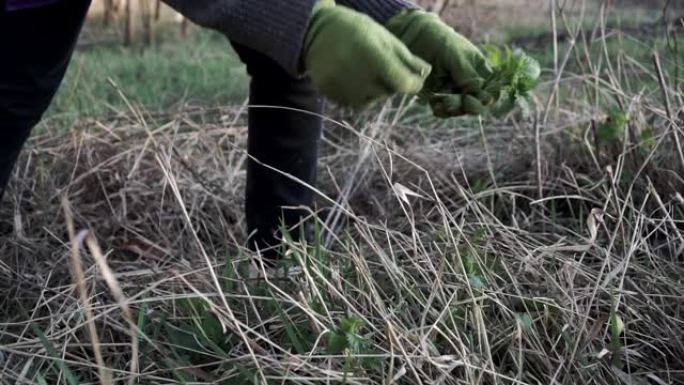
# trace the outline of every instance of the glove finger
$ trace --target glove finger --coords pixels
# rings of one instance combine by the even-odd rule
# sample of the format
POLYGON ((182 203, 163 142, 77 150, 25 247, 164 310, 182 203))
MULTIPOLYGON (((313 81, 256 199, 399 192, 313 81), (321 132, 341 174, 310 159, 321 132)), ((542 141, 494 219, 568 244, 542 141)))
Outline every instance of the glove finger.
POLYGON ((454 117, 462 115, 461 111, 463 105, 462 101, 463 99, 462 95, 456 94, 452 94, 448 95, 444 95, 434 96, 430 98, 429 103, 434 116, 440 118, 445 118, 454 117))
POLYGON ((473 62, 474 66, 478 73, 481 78, 485 79, 489 79, 493 74, 493 70, 491 66, 486 58, 483 54, 478 54, 475 58, 473 62))
POLYGON ((462 100, 462 113, 469 115, 483 115, 487 110, 487 109, 480 100, 470 95, 465 95, 462 100))
POLYGON ((479 100, 483 105, 488 106, 492 104, 497 100, 498 100, 498 95, 482 90, 481 90, 471 95, 473 96, 479 100))
POLYGON ((452 95, 443 95, 435 96, 430 99, 430 105, 435 116, 441 118, 456 117, 466 115, 483 115, 488 109, 478 99, 470 95, 450 94, 452 95))
POLYGON ((463 93, 475 95, 482 91, 485 81, 483 78, 478 77, 465 81, 460 88, 463 93))
POLYGON ((463 47, 468 47, 469 53, 468 51, 467 59, 471 67, 481 78, 486 79, 490 77, 494 73, 486 57, 482 51, 474 44, 469 40, 460 34, 459 37, 461 39, 463 47))
POLYGON ((368 86, 362 89, 352 89, 344 82, 347 80, 339 76, 332 76, 322 79, 318 83, 319 91, 329 99, 345 107, 358 108, 366 107, 376 101, 384 99, 392 95, 388 91, 385 86, 378 82, 374 82, 369 79, 368 86))
POLYGON ((424 81, 432 73, 432 66, 421 58, 411 53, 409 49, 402 43, 396 47, 395 52, 400 61, 411 71, 415 74, 422 77, 424 81))
POLYGON ((450 56, 448 67, 447 67, 451 77, 457 86, 463 87, 465 83, 475 78, 487 78, 480 74, 479 66, 486 62, 485 58, 477 48, 470 41, 456 32, 453 37, 454 43, 452 50, 454 50, 450 56))
POLYGON ((378 61, 379 65, 376 71, 379 77, 377 80, 380 86, 383 87, 388 94, 403 93, 418 93, 423 89, 426 78, 426 73, 429 73, 429 67, 422 66, 418 67, 414 62, 414 67, 409 66, 393 51, 382 53, 381 54, 386 56, 384 60, 378 61))
POLYGON ((490 103, 495 103, 500 99, 502 94, 502 90, 500 89, 498 89, 492 92, 488 92, 491 96, 492 98, 492 102, 490 103))
POLYGON ((474 79, 480 78, 480 76, 471 63, 460 57, 448 67, 449 74, 452 82, 459 90, 463 90, 463 87, 474 79))
POLYGON ((464 50, 469 51, 460 55, 454 56, 448 68, 452 79, 457 86, 463 88, 474 79, 478 78, 482 80, 484 85, 485 80, 491 77, 493 72, 485 57, 478 48, 462 36, 457 34, 457 37, 464 50))

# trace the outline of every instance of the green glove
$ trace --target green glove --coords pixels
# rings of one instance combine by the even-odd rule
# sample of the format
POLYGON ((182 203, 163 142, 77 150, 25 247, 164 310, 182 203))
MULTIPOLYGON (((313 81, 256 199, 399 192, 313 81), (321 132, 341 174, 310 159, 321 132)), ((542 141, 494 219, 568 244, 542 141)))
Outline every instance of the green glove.
POLYGON ((499 97, 483 90, 485 79, 489 78, 492 72, 482 52, 466 38, 456 32, 434 14, 417 10, 403 12, 389 20, 386 27, 406 44, 413 53, 422 58, 433 66, 432 72, 426 83, 421 96, 428 100, 436 116, 444 117, 470 114, 475 115, 484 113, 489 105, 499 97))
POLYGON ((332 100, 346 106, 359 107, 397 93, 418 93, 423 87, 425 81, 431 70, 430 65, 410 52, 408 48, 396 37, 369 17, 345 7, 335 5, 333 1, 322 0, 315 7, 305 41, 303 59, 306 71, 322 94, 332 100))

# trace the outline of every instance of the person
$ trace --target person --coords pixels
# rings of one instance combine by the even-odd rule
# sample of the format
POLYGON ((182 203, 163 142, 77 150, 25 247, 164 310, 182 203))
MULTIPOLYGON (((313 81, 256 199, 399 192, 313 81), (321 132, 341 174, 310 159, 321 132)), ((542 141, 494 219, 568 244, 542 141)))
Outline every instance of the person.
MULTIPOLYGON (((245 206, 250 247, 265 253, 268 258, 276 258, 282 224, 294 234, 308 234, 302 226, 315 198, 309 186, 315 185, 317 159, 322 126, 323 96, 339 104, 360 107, 398 93, 422 93, 438 117, 483 113, 494 97, 481 90, 490 70, 478 48, 435 16, 404 0, 211 0, 164 0, 167 4, 199 25, 225 33, 251 76, 248 119, 248 161, 245 206)), ((91 0, 0 0, 0 195, 1 199, 22 146, 50 103, 65 73, 91 0)))

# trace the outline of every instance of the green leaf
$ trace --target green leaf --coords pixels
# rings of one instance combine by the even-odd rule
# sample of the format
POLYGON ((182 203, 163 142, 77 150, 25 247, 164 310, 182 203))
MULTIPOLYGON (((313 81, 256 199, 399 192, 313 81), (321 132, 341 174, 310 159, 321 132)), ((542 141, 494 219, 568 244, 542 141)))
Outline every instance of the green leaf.
POLYGON ((74 374, 62 359, 61 356, 54 347, 49 341, 43 332, 35 323, 31 323, 31 327, 45 349, 49 356, 53 358, 57 364, 59 368, 63 373, 69 385, 78 385, 79 381, 78 377, 74 374))
POLYGON ((184 331, 171 326, 169 326, 167 331, 167 335, 170 342, 174 348, 179 350, 179 355, 188 354, 186 353, 194 354, 204 350, 202 345, 199 342, 195 334, 184 331))
POLYGON ((468 278, 469 282, 473 289, 479 290, 483 290, 486 286, 484 278, 480 276, 476 275, 469 275, 468 278))
POLYGON ((203 332, 207 339, 214 342, 218 344, 222 341, 224 337, 223 328, 218 318, 214 314, 207 312, 204 316, 201 321, 201 328, 203 332))
POLYGON ((654 131, 652 127, 650 127, 645 129, 641 132, 639 140, 639 144, 644 148, 648 150, 651 150, 656 146, 657 142, 655 138, 654 131))
POLYGON ((137 337, 142 340, 145 336, 143 331, 146 325, 146 318, 147 320, 146 313, 147 308, 145 304, 146 303, 142 303, 138 312, 137 323, 137 337))
POLYGON ((365 346, 365 340, 363 337, 353 334, 346 334, 347 342, 347 347, 348 351, 352 354, 360 354, 365 346))
POLYGON ((529 115, 529 105, 530 93, 538 84, 541 73, 541 65, 537 61, 520 50, 513 51, 506 46, 504 54, 498 48, 486 45, 483 49, 493 70, 491 77, 486 81, 484 89, 492 94, 500 94, 499 98, 491 109, 492 113, 496 116, 504 115, 517 107, 522 108, 524 115, 529 115))
POLYGON ((521 66, 520 71, 521 78, 519 83, 520 87, 519 91, 525 91, 527 92, 533 90, 535 86, 536 86, 541 75, 541 67, 538 61, 520 52, 522 62, 521 66))
POLYGON ((478 271, 476 268, 477 265, 473 257, 469 254, 464 254, 462 258, 462 261, 464 269, 467 275, 472 275, 477 273, 478 271))
POLYGON ((533 334, 533 322, 532 318, 529 314, 525 313, 517 313, 516 316, 517 321, 523 331, 528 334, 533 334))
POLYGON ((233 259, 228 251, 226 250, 224 266, 222 276, 224 280, 224 284, 223 287, 225 292, 234 294, 235 290, 237 274, 233 259))
POLYGON ((197 317, 206 310, 206 306, 204 300, 200 298, 184 298, 176 301, 175 304, 178 309, 185 315, 195 318, 197 317))
POLYGON ((185 372, 183 369, 179 368, 180 364, 168 357, 163 359, 164 366, 172 371, 173 374, 180 383, 184 385, 193 382, 194 378, 190 374, 185 372))
POLYGON ((489 63, 493 68, 502 66, 503 61, 503 56, 501 51, 496 45, 487 44, 482 46, 482 49, 487 57, 489 63))
POLYGON ((244 385, 261 384, 260 380, 253 369, 244 366, 236 365, 230 369, 225 371, 237 371, 236 375, 226 379, 221 385, 230 385, 237 384, 244 385))
POLYGON ((289 340, 292 344, 298 354, 303 355, 307 353, 309 349, 305 348, 306 344, 305 339, 301 334, 296 326, 282 308, 279 302, 275 300, 273 300, 275 306, 281 321, 282 322, 289 340))
POLYGON ((336 355, 340 354, 346 350, 347 346, 347 341, 346 336, 342 333, 338 331, 332 331, 328 333, 328 343, 327 350, 328 354, 336 355))
POLYGON ((624 134, 625 126, 626 128, 627 116, 620 109, 611 109, 608 113, 608 115, 602 123, 598 125, 596 132, 596 140, 599 145, 606 145, 619 144, 624 134))
POLYGON ((516 103, 514 104, 519 107, 523 114, 523 116, 528 117, 530 116, 530 106, 529 101, 527 97, 518 96, 516 99, 516 103))
POLYGON ((359 318, 353 317, 344 319, 341 323, 341 327, 340 327, 342 331, 348 334, 356 334, 361 328, 364 325, 364 321, 359 318))
POLYGON ((39 385, 48 385, 48 384, 45 378, 39 373, 37 373, 36 376, 37 376, 36 381, 39 385))
POLYGON ((366 340, 361 336, 358 333, 365 323, 362 319, 355 317, 349 317, 351 318, 346 318, 341 321, 339 326, 336 330, 328 332, 328 354, 340 354, 346 351, 356 354, 360 353, 366 346, 366 340))

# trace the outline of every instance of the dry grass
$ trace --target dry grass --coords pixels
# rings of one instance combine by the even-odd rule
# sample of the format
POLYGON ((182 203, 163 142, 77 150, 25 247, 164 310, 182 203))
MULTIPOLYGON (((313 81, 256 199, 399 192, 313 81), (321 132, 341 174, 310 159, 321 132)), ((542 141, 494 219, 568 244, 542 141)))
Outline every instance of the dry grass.
POLYGON ((579 45, 559 54, 558 74, 542 86, 530 120, 514 114, 504 119, 436 121, 406 99, 360 115, 336 111, 327 125, 319 195, 320 241, 308 246, 287 240, 289 264, 302 268, 297 276, 250 277, 248 266, 259 269, 259 260, 241 247, 244 237, 242 202, 245 130, 244 105, 211 110, 186 106, 160 115, 132 109, 110 118, 83 122, 67 134, 36 137, 22 158, 6 204, 1 207, 0 280, 0 383, 107 383, 109 375, 114 383, 425 384, 684 384, 684 197, 682 146, 684 92, 664 72, 660 85, 631 94, 619 85, 626 79, 658 79, 654 66, 617 56, 611 68, 600 58, 586 58, 584 72, 566 73, 564 63, 586 53, 579 45), (609 142, 598 140, 608 105, 619 105, 627 115, 627 124, 609 142), (82 267, 83 278, 73 281, 69 261, 82 267), (94 364, 101 353, 104 365, 94 364))

